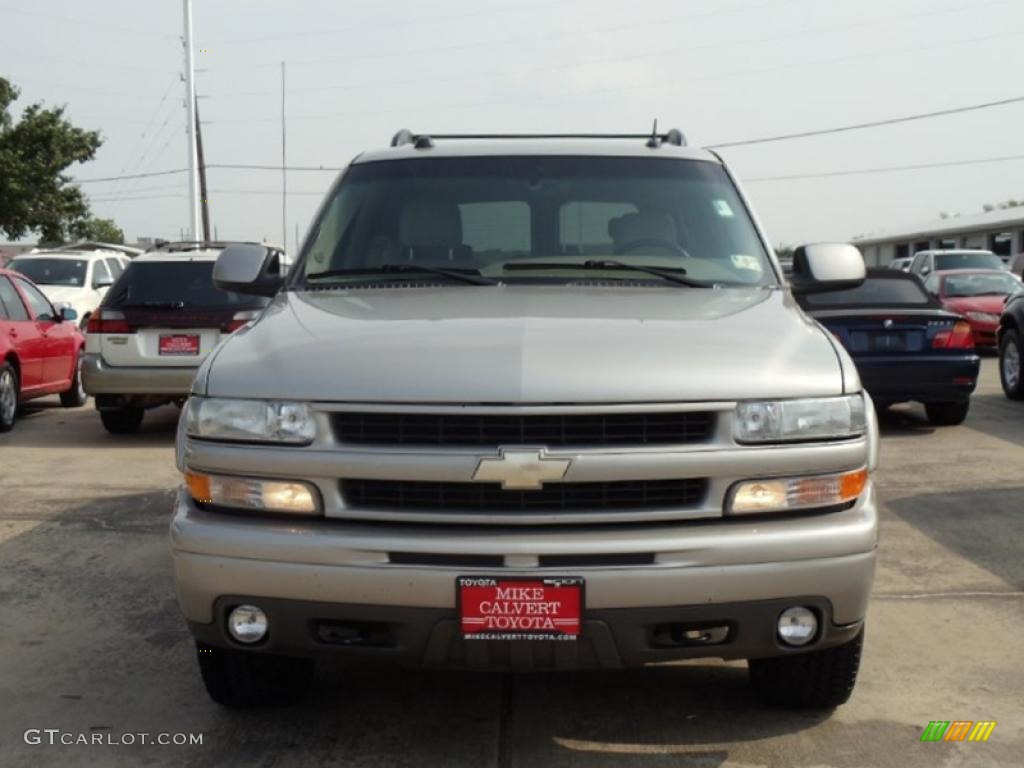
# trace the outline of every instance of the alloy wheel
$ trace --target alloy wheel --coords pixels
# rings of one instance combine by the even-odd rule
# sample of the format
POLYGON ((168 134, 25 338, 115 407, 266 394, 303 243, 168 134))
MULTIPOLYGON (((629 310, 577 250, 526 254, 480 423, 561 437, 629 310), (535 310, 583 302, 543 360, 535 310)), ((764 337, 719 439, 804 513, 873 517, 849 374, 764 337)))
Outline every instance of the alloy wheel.
POLYGON ((1001 362, 1004 381, 1010 389, 1014 389, 1018 387, 1020 382, 1021 371, 1020 350, 1017 344, 1011 340, 1005 346, 1001 362))
POLYGON ((0 373, 0 419, 4 422, 9 422, 13 419, 17 405, 17 393, 15 387, 15 382, 13 374, 9 370, 5 370, 0 373))

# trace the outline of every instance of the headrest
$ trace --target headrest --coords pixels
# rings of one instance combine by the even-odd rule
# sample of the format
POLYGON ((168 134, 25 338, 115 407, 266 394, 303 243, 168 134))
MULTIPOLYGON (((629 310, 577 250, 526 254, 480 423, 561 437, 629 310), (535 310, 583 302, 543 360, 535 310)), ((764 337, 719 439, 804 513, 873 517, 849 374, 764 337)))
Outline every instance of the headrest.
POLYGON ((624 215, 608 221, 608 232, 616 246, 628 243, 652 240, 673 243, 678 243, 677 232, 673 221, 667 214, 656 212, 637 212, 624 215))
POLYGON ((399 222, 399 242, 403 247, 452 247, 462 245, 462 227, 461 216, 457 205, 438 201, 417 200, 408 204, 401 210, 399 222))

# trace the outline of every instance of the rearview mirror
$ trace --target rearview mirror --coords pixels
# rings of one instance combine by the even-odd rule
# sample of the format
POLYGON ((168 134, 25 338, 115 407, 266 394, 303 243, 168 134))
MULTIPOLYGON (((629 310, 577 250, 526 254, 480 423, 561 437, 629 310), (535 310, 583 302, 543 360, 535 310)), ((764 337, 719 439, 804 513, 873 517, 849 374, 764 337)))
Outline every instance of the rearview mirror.
POLYGON ((220 290, 255 295, 273 297, 283 284, 279 266, 280 258, 279 252, 256 244, 234 244, 227 246, 220 254, 213 268, 213 281, 220 290))
POLYGON ((848 244, 824 243, 800 246, 795 250, 793 258, 793 270, 790 279, 792 290, 797 293, 815 293, 852 288, 861 284, 866 276, 866 269, 862 255, 857 248, 848 244))

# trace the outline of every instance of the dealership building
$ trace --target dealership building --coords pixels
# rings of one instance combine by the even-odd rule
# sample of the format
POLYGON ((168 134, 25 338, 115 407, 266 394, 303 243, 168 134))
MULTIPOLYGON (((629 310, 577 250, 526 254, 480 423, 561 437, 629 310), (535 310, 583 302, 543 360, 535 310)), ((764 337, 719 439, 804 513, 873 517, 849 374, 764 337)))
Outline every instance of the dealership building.
POLYGON ((983 249, 990 250, 1007 260, 1014 255, 1024 252, 1024 206, 967 216, 955 216, 912 227, 894 229, 856 238, 852 241, 859 247, 868 266, 886 266, 894 259, 908 257, 920 250, 962 248, 983 249))

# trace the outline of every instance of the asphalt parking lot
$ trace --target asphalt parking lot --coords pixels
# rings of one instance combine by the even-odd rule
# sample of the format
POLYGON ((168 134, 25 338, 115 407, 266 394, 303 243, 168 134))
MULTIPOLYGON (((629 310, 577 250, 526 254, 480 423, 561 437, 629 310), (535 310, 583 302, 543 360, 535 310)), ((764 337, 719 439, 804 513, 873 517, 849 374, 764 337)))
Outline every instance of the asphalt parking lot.
POLYGON ((31 405, 13 432, 0 437, 0 766, 182 765, 425 766, 905 766, 1020 765, 1024 747, 1024 405, 1002 397, 994 358, 987 358, 968 421, 961 427, 932 429, 918 407, 900 406, 884 418, 880 495, 883 502, 882 543, 860 682, 851 703, 827 717, 759 710, 747 688, 745 664, 698 663, 626 672, 561 675, 444 674, 386 668, 327 669, 307 702, 293 709, 231 713, 209 702, 198 675, 192 644, 174 603, 166 532, 176 475, 172 449, 177 409, 152 411, 139 435, 107 436, 91 406, 64 411, 54 399, 31 405), (202 746, 26 744, 27 729, 54 729, 73 734, 202 733, 202 746), (997 720, 988 743, 920 743, 919 736, 929 720, 997 720))

